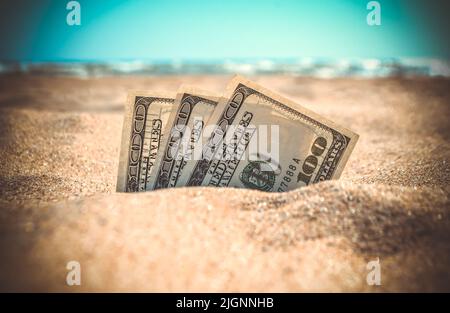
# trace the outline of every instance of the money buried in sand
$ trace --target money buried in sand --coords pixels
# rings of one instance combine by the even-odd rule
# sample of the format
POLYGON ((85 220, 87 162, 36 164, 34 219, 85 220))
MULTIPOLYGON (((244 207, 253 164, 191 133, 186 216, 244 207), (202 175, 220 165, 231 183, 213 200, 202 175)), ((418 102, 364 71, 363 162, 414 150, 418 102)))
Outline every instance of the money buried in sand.
POLYGON ((133 192, 180 186, 206 186, 248 188, 274 192, 288 191, 320 181, 339 178, 358 139, 357 134, 241 76, 236 76, 229 82, 222 97, 190 87, 181 87, 176 96, 159 102, 154 99, 165 99, 156 94, 146 93, 146 97, 133 94, 129 96, 127 112, 124 121, 117 187, 117 191, 133 192), (154 126, 156 119, 161 127, 158 136, 154 136, 155 131, 150 125, 154 126))

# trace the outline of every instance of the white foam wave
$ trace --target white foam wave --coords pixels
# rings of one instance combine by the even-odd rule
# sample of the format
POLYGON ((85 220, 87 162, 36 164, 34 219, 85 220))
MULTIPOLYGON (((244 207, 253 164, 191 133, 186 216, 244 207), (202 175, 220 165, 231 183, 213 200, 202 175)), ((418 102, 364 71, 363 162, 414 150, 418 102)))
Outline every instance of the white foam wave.
POLYGON ((237 60, 229 59, 221 61, 185 61, 181 60, 161 61, 147 61, 139 60, 112 62, 61 62, 57 63, 27 62, 0 62, 0 73, 26 73, 34 75, 65 75, 83 77, 90 77, 116 75, 151 75, 174 74, 230 74, 239 73, 247 75, 256 74, 284 74, 325 78, 344 77, 369 77, 406 76, 439 76, 450 77, 450 60, 431 58, 366 59, 354 59, 348 58, 336 59, 308 58, 282 60, 272 59, 261 59, 237 60))

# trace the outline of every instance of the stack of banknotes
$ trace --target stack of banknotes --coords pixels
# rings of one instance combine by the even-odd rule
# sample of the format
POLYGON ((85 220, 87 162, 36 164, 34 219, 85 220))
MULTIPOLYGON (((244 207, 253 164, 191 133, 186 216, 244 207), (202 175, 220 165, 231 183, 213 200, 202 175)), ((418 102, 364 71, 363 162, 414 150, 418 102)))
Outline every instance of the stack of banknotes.
POLYGON ((150 92, 131 92, 128 97, 123 126, 117 185, 117 191, 134 192, 185 186, 206 186, 248 188, 274 192, 283 192, 325 180, 339 178, 358 139, 357 134, 241 76, 235 76, 229 83, 221 96, 189 86, 181 86, 178 91, 172 93, 150 92))

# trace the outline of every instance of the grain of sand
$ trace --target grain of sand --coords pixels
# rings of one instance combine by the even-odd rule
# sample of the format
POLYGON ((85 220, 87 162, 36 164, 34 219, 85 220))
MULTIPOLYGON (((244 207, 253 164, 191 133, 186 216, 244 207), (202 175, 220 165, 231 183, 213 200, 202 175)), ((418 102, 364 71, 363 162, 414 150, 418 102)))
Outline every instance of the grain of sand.
POLYGON ((176 90, 181 82, 220 92, 230 76, 181 76, 78 78, 20 76, 0 76, 0 290, 9 291, 450 291, 450 224, 449 220, 450 142, 450 80, 441 78, 336 79, 323 80, 285 76, 257 76, 254 80, 359 133, 360 139, 340 180, 321 183, 287 193, 266 193, 250 190, 202 188, 179 188, 139 194, 121 194, 114 191, 121 134, 122 110, 128 89, 176 90), (82 286, 66 286, 66 263, 71 260, 79 261, 82 267, 82 286), (370 286, 366 284, 367 261, 381 260, 382 286, 370 286))

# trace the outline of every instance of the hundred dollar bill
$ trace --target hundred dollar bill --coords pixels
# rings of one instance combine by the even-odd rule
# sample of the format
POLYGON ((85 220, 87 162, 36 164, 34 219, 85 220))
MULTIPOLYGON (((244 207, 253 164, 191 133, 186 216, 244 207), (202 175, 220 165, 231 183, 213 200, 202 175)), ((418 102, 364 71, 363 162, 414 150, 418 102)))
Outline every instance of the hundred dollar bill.
POLYGON ((119 163, 118 176, 116 190, 124 192, 133 192, 150 190, 149 180, 155 173, 155 169, 154 165, 160 145, 164 140, 165 133, 163 132, 171 112, 176 108, 174 104, 175 96, 175 92, 173 95, 154 92, 138 92, 129 93, 125 114, 122 132, 122 139, 119 163))
POLYGON ((180 87, 175 102, 177 109, 172 112, 168 120, 165 132, 167 135, 164 145, 162 145, 155 163, 155 168, 157 168, 157 174, 153 176, 149 182, 153 189, 167 188, 172 187, 185 186, 196 163, 194 156, 196 148, 200 148, 200 154, 202 147, 198 141, 201 139, 203 126, 208 120, 219 101, 219 97, 209 92, 185 85, 180 87))
POLYGON ((202 149, 202 156, 196 163, 187 183, 188 186, 229 186, 279 192, 286 191, 321 181, 339 177, 358 139, 357 134, 332 122, 305 108, 240 76, 236 76, 229 84, 224 95, 204 129, 204 138, 207 138, 202 149), (265 146, 264 141, 270 141, 271 151, 265 146))

